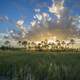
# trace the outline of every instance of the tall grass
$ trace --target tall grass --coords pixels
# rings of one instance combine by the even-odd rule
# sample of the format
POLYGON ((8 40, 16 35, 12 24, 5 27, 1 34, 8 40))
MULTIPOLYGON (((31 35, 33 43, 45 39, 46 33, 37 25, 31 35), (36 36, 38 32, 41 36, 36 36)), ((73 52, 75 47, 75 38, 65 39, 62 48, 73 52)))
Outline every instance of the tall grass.
POLYGON ((62 51, 61 52, 59 51, 51 52, 47 51, 49 52, 45 52, 41 51, 43 52, 35 51, 37 52, 33 51, 34 52, 28 51, 28 52, 24 50, 4 50, 6 51, 0 50, 0 80, 80 80, 80 54, 79 54, 80 52, 62 51))

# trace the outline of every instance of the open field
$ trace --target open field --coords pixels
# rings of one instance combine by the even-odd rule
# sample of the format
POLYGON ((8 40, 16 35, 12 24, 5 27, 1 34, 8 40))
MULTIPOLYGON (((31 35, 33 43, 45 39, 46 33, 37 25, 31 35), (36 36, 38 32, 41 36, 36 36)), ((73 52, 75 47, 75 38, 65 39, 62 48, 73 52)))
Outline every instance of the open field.
POLYGON ((0 80, 80 80, 80 52, 75 50, 58 51, 58 50, 52 52, 48 51, 26 51, 22 49, 23 50, 19 49, 16 49, 12 50, 0 50, 0 80))

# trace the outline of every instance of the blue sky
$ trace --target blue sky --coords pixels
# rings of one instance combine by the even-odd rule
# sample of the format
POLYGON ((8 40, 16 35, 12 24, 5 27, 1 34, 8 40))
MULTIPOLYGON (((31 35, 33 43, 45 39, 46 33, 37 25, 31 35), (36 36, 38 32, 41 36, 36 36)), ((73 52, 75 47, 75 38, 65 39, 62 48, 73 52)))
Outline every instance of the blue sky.
MULTIPOLYGON (((0 16, 7 16, 11 19, 15 21, 16 21, 22 16, 26 17, 25 18, 25 24, 26 26, 29 25, 30 21, 32 20, 33 16, 35 13, 34 14, 34 9, 39 8, 42 10, 40 11, 47 12, 48 12, 48 6, 51 6, 52 4, 52 0, 0 0, 0 16)), ((65 0, 65 7, 67 7, 70 11, 70 15, 77 16, 75 15, 80 15, 80 0, 65 0)), ((16 24, 11 24, 4 22, 3 24, 1 21, 0 26, 0 32, 4 32, 8 29, 17 29, 15 25, 16 24)))

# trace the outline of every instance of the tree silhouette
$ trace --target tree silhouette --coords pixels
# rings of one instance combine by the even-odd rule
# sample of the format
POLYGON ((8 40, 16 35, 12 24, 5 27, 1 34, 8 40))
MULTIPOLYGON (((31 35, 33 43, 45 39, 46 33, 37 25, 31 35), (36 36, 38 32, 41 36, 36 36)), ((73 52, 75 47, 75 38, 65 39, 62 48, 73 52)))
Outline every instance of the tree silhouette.
POLYGON ((10 47, 10 41, 6 40, 8 41, 5 41, 4 45, 8 47, 10 47))
POLYGON ((27 41, 23 41, 22 44, 24 47, 25 49, 27 45, 27 41))
POLYGON ((61 46, 60 41, 58 40, 56 40, 57 46, 57 48, 60 48, 61 46))
POLYGON ((63 48, 67 47, 66 46, 66 45, 65 41, 61 41, 63 42, 61 43, 63 48))
POLYGON ((22 41, 19 40, 17 43, 19 46, 19 48, 22 44, 22 41))
POLYGON ((72 39, 71 38, 70 43, 72 45, 72 49, 74 44, 75 44, 75 40, 73 39, 72 39))

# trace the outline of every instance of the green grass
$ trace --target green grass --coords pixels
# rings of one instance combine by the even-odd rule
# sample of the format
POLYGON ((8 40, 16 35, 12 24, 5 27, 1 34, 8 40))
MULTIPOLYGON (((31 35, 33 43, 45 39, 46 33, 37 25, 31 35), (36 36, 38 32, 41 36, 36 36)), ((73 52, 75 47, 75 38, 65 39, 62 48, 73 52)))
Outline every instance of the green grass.
POLYGON ((74 51, 53 51, 55 52, 45 51, 47 52, 43 51, 39 52, 40 51, 26 51, 22 49, 17 49, 13 50, 0 50, 0 74, 1 78, 2 76, 8 80, 80 80, 80 54, 79 50, 78 52, 74 51))

